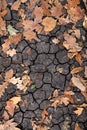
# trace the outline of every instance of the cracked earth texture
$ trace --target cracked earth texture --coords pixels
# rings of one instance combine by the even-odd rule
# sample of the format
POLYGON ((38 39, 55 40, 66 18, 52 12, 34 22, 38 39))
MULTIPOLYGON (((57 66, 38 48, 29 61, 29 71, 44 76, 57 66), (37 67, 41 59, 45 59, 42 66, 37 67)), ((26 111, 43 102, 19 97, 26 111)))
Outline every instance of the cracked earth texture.
MULTIPOLYGON (((35 86, 32 90, 29 86, 25 93, 18 91, 14 85, 10 83, 7 88, 6 91, 0 100, 0 120, 2 120, 2 114, 4 110, 6 103, 6 101, 17 94, 21 95, 23 100, 27 100, 28 104, 27 105, 20 102, 19 104, 19 108, 15 110, 14 117, 14 121, 18 123, 18 127, 22 130, 32 130, 32 126, 30 120, 32 118, 36 118, 41 119, 41 113, 44 108, 47 108, 48 113, 52 115, 52 119, 50 125, 50 130, 74 130, 75 122, 77 121, 83 130, 87 130, 87 108, 85 108, 83 112, 79 117, 73 112, 74 110, 73 106, 70 104, 67 106, 62 105, 57 107, 56 112, 53 107, 49 107, 49 103, 50 101, 48 99, 52 94, 55 89, 58 89, 60 93, 64 93, 62 92, 69 86, 69 82, 71 78, 71 74, 70 71, 73 66, 78 67, 79 65, 73 57, 73 59, 69 59, 67 55, 67 51, 63 46, 52 43, 52 39, 62 35, 61 34, 66 30, 70 29, 73 25, 67 25, 65 26, 56 26, 56 28, 48 35, 44 35, 44 33, 40 34, 38 34, 39 42, 33 41, 33 43, 32 44, 24 39, 17 45, 15 45, 11 44, 10 48, 15 49, 17 50, 17 54, 12 57, 8 56, 3 52, 0 46, 0 73, 4 76, 7 71, 12 68, 13 69, 15 74, 13 75, 16 77, 22 77, 24 70, 28 70, 28 74, 29 74, 32 81, 35 86), (63 68, 62 73, 58 72, 58 68, 63 68), (23 64, 24 66, 21 65, 23 64)), ((72 88, 72 89, 75 93, 75 100, 76 104, 81 104, 85 102, 86 102, 84 97, 77 88, 72 88)), ((17 11, 12 11, 6 18, 5 16, 5 20, 7 20, 11 22, 15 25, 15 24, 19 18, 16 12, 17 11)), ((86 31, 83 29, 82 25, 82 21, 78 22, 76 27, 80 28, 81 32, 81 37, 86 35, 86 31)), ((82 52, 80 53, 83 53, 87 48, 87 42, 84 42, 84 46, 82 52)), ((87 58, 86 60, 84 57, 82 66, 84 67, 87 63, 87 58)), ((1 42, 0 44, 2 44, 5 37, 1 37, 1 42)), ((0 77, 0 83, 2 83, 4 79, 0 77)), ((63 37, 61 37, 60 41, 62 42, 63 41, 63 37)), ((83 71, 79 74, 83 75, 83 71)))

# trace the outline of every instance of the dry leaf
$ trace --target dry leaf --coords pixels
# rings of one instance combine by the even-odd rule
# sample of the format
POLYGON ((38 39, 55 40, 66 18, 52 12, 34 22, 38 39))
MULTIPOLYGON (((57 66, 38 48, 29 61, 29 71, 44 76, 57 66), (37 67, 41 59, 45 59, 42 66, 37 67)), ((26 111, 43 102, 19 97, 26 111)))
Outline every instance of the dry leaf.
POLYGON ((28 75, 24 75, 23 77, 22 75, 22 81, 24 86, 30 85, 31 83, 30 77, 28 75))
POLYGON ((13 76, 13 69, 10 69, 10 70, 6 72, 5 77, 5 81, 9 81, 13 76))
POLYGON ((66 33, 64 35, 65 42, 64 40, 63 45, 68 51, 69 49, 69 52, 77 52, 81 51, 82 47, 81 48, 77 42, 76 43, 76 38, 71 35, 70 35, 66 33))
POLYGON ((6 23, 0 15, 0 36, 3 36, 7 34, 6 25, 6 23))
POLYGON ((51 11, 51 15, 58 19, 59 19, 60 15, 61 16, 63 12, 63 7, 61 3, 59 1, 55 0, 54 6, 52 6, 51 11))
POLYGON ((87 66, 85 66, 85 76, 87 79, 87 66))
POLYGON ((36 35, 36 32, 29 30, 25 31, 24 30, 23 34, 26 40, 32 41, 32 39, 34 39, 38 41, 38 39, 36 35))
POLYGON ((76 60, 81 66, 82 62, 82 57, 80 53, 77 53, 75 57, 76 60))
POLYGON ((21 3, 26 3, 28 1, 26 0, 21 0, 21 3))
POLYGON ((19 95, 18 97, 14 97, 8 100, 6 103, 7 104, 5 108, 11 116, 13 116, 15 107, 19 107, 17 105, 17 103, 21 101, 21 97, 19 95))
POLYGON ((7 54, 8 55, 12 57, 16 54, 16 50, 14 49, 10 49, 6 52, 7 54))
POLYGON ((11 120, 5 121, 3 122, 5 123, 1 122, 0 123, 0 130, 21 130, 15 126, 17 126, 17 123, 12 121, 14 120, 12 118, 11 120))
POLYGON ((60 41, 56 38, 53 38, 52 41, 53 43, 58 44, 59 42, 60 41))
POLYGON ((81 67, 78 67, 74 68, 71 70, 71 74, 75 74, 83 70, 83 68, 81 67))
POLYGON ((41 117, 42 115, 42 118, 43 122, 46 117, 47 115, 48 117, 48 113, 46 109, 45 108, 42 112, 41 117))
POLYGON ((9 82, 5 82, 1 85, 0 86, 0 98, 2 96, 5 91, 6 87, 7 89, 8 83, 9 82))
POLYGON ((87 16, 85 15, 83 23, 83 26, 86 30, 87 28, 87 16))
POLYGON ((81 114, 83 110, 83 108, 79 107, 78 106, 77 110, 74 111, 78 116, 81 115, 81 114))
POLYGON ((7 5, 7 1, 5 0, 0 0, 0 12, 6 9, 7 5))
POLYGON ((47 33, 51 31, 55 28, 56 24, 56 20, 51 17, 45 17, 42 22, 42 24, 44 27, 44 31, 47 33))
POLYGON ((5 110, 2 116, 4 119, 4 120, 8 121, 6 120, 9 120, 9 116, 7 112, 5 110))
POLYGON ((75 130, 82 130, 76 122, 75 126, 75 130))
POLYGON ((52 105, 56 110, 57 105, 65 104, 67 106, 70 102, 73 103, 74 103, 73 98, 72 100, 72 95, 75 94, 71 91, 66 92, 65 90, 64 94, 59 96, 59 94, 57 97, 53 97, 50 99, 51 103, 51 107, 52 105))
POLYGON ((11 9, 14 10, 18 11, 19 7, 21 3, 21 2, 22 1, 18 0, 16 1, 12 4, 11 9))
POLYGON ((77 77, 73 76, 71 79, 72 83, 83 92, 85 92, 86 88, 86 87, 83 83, 79 77, 77 77))
POLYGON ((36 6, 33 12, 34 17, 35 15, 35 20, 33 20, 37 23, 41 23, 42 21, 43 13, 43 9, 40 7, 36 6))
POLYGON ((6 42, 3 44, 2 45, 2 49, 5 54, 8 50, 9 50, 11 42, 12 43, 13 43, 17 45, 21 39, 22 34, 20 33, 18 33, 15 35, 8 36, 10 37, 4 41, 6 42))

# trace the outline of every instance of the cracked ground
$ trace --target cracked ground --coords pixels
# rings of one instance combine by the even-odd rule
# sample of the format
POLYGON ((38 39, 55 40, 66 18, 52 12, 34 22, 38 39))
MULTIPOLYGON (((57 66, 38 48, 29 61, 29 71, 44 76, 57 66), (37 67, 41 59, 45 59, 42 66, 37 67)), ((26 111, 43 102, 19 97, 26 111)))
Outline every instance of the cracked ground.
MULTIPOLYGON (((75 129, 75 124, 78 123, 81 129, 82 130, 87 130, 87 101, 86 97, 81 92, 81 90, 71 83, 72 74, 71 72, 72 68, 80 67, 80 66, 84 69, 80 72, 78 72, 78 75, 87 81, 87 77, 84 76, 85 66, 87 66, 87 46, 86 35, 87 31, 83 28, 83 18, 76 23, 76 29, 77 27, 80 31, 80 38, 77 38, 77 42, 83 43, 82 51, 81 49, 80 55, 82 55, 82 61, 81 66, 77 61, 76 59, 73 55, 73 58, 69 58, 68 54, 68 50, 63 46, 64 39, 63 34, 68 31, 72 29, 72 23, 65 25, 56 25, 56 26, 49 34, 45 34, 43 30, 40 34, 36 34, 39 40, 32 40, 32 42, 23 37, 22 36, 21 41, 18 42, 18 44, 11 43, 9 48, 12 49, 10 50, 15 49, 16 50, 16 54, 12 56, 7 55, 2 49, 3 43, 8 36, 8 35, 0 37, 0 84, 3 84, 7 72, 12 69, 13 71, 13 75, 14 77, 22 79, 23 75, 29 75, 32 82, 30 85, 27 85, 27 90, 23 91, 17 88, 16 84, 14 84, 10 82, 7 86, 5 90, 5 91, 0 98, 0 121, 2 121, 7 118, 3 116, 3 112, 7 112, 10 119, 14 118, 14 120, 18 125, 17 127, 21 130, 34 130, 31 121, 32 120, 36 121, 37 125, 39 125, 39 123, 38 123, 42 118, 42 113, 45 108, 48 115, 47 115, 50 120, 50 123, 45 124, 48 125, 50 130, 81 130, 79 129, 75 129), (59 95, 63 95, 64 92, 69 90, 70 91, 74 92, 73 98, 74 102, 72 105, 72 103, 57 105, 55 110, 55 107, 51 105, 50 99, 53 97, 53 91, 58 90, 59 95), (22 101, 18 103, 18 107, 15 108, 14 113, 13 115, 10 115, 8 111, 6 109, 6 102, 13 97, 20 95, 22 99, 22 101), (79 114, 79 115, 74 112, 78 106, 83 105, 81 104, 86 104, 86 107, 83 106, 83 110, 81 114, 79 114), (58 45, 57 43, 56 45, 55 39, 59 39, 58 45), (72 87, 69 86, 71 85, 72 87)), ((4 19, 7 23, 7 24, 11 24, 15 27, 13 28, 19 29, 20 32, 22 32, 22 28, 17 28, 16 25, 20 18, 17 11, 11 10, 9 5, 8 7, 7 5, 8 11, 9 9, 8 13, 4 18, 4 19)), ((22 8, 25 8, 25 4, 21 4, 22 8)), ((13 0, 8 0, 8 3, 15 1, 13 0)))

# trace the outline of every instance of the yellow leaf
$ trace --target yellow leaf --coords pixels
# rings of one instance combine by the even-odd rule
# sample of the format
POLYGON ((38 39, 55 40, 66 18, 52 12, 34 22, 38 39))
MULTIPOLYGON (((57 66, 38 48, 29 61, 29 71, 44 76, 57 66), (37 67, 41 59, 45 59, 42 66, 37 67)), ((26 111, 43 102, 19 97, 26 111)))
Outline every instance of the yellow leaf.
POLYGON ((42 24, 44 27, 44 31, 47 33, 51 31, 55 28, 56 24, 56 20, 51 17, 47 17, 43 19, 42 24))

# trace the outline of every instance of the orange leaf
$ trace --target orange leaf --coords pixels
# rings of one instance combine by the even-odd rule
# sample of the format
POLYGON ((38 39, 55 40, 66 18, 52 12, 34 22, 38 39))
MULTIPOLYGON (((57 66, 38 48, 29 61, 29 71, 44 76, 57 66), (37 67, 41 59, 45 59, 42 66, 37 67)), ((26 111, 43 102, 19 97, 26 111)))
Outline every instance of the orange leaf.
POLYGON ((78 106, 77 110, 74 111, 78 116, 81 115, 81 114, 83 110, 83 108, 79 107, 78 106))
POLYGON ((77 53, 77 54, 75 58, 77 62, 81 65, 82 63, 82 57, 80 53, 77 53))
POLYGON ((12 4, 11 9, 14 10, 18 11, 19 7, 21 3, 21 2, 22 1, 18 0, 16 1, 12 4))
POLYGON ((75 74, 83 70, 83 68, 81 67, 78 67, 74 68, 71 70, 71 74, 75 74))
POLYGON ((56 20, 51 17, 45 17, 42 22, 42 24, 44 27, 44 31, 47 33, 51 31, 55 28, 56 24, 56 20))

